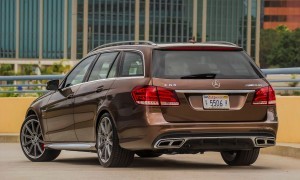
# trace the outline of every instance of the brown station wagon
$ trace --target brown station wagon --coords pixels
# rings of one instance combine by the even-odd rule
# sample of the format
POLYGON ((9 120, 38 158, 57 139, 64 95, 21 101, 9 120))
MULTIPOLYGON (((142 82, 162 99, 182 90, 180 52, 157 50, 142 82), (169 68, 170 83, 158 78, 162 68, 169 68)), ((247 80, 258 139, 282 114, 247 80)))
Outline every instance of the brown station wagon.
POLYGON ((47 82, 47 87, 50 91, 33 102, 27 112, 20 134, 21 147, 26 157, 32 161, 52 161, 59 155, 61 150, 84 151, 96 152, 101 165, 105 167, 120 167, 129 166, 133 160, 135 154, 141 157, 157 157, 163 154, 190 154, 203 153, 207 151, 218 151, 228 165, 248 166, 254 163, 258 157, 260 148, 274 146, 278 124, 276 112, 275 94, 273 89, 260 70, 242 48, 227 42, 156 44, 146 41, 138 42, 122 42, 103 45, 93 50, 70 71, 61 82, 55 80, 47 82))

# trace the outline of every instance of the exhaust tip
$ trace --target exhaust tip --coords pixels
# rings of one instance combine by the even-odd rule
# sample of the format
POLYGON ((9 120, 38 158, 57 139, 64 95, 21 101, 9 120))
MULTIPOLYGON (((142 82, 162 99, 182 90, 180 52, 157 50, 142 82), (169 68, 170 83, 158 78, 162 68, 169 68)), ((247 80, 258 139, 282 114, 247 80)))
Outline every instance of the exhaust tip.
POLYGON ((160 139, 162 140, 158 140, 155 145, 154 147, 157 148, 179 148, 185 143, 185 139, 160 139))
POLYGON ((260 138, 256 138, 255 141, 255 145, 260 147, 263 146, 272 146, 276 144, 275 138, 271 137, 258 137, 260 138))

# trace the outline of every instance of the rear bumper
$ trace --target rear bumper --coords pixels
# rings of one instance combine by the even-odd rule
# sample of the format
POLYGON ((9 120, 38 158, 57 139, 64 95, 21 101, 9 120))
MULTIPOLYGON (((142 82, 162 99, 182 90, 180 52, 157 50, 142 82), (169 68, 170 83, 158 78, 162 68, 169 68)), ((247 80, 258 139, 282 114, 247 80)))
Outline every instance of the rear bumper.
POLYGON ((275 138, 271 134, 255 133, 247 134, 204 134, 192 136, 186 136, 182 135, 178 138, 166 137, 168 138, 158 138, 158 140, 155 140, 154 149, 161 150, 165 150, 173 152, 187 152, 191 150, 206 151, 215 151, 238 150, 249 150, 255 148, 259 148, 273 146, 275 145, 275 138))
POLYGON ((166 150, 170 149, 187 150, 215 151, 224 150, 252 149, 256 147, 266 147, 275 145, 277 129, 278 125, 277 121, 268 121, 261 122, 221 123, 174 123, 148 122, 145 126, 138 128, 129 128, 119 134, 120 144, 122 148, 133 150, 144 150, 148 149, 157 150, 166 150), (175 145, 179 145, 177 147, 167 146, 163 146, 159 147, 159 143, 164 141, 175 140, 183 141, 180 143, 175 141, 175 145))

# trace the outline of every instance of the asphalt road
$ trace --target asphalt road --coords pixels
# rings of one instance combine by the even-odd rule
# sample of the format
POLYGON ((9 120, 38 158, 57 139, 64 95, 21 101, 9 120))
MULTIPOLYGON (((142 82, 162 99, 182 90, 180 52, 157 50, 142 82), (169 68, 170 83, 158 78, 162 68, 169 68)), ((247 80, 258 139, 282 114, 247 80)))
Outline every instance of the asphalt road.
POLYGON ((247 167, 230 167, 225 164, 218 153, 206 153, 202 155, 198 154, 194 155, 165 155, 161 157, 152 159, 144 159, 136 157, 134 163, 128 168, 104 168, 99 165, 96 154, 92 153, 63 151, 61 155, 55 161, 51 162, 33 163, 26 159, 21 150, 19 144, 10 144, 0 143, 0 180, 11 179, 50 179, 54 180, 63 179, 78 179, 82 180, 91 179, 117 179, 121 180, 128 179, 132 180, 139 179, 170 179, 174 180, 178 179, 182 180, 191 179, 260 179, 283 179, 287 180, 294 179, 300 180, 300 159, 295 159, 284 157, 262 154, 258 160, 253 166, 247 167))

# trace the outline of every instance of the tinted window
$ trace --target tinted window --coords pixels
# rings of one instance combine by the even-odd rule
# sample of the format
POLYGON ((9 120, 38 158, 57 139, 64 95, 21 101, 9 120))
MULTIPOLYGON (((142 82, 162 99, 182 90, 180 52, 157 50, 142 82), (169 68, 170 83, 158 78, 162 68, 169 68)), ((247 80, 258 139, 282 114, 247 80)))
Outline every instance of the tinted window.
POLYGON ((98 80, 99 79, 103 79, 107 78, 108 73, 112 65, 118 54, 118 52, 113 52, 111 53, 105 53, 101 54, 96 63, 95 66, 94 66, 88 81, 98 80))
POLYGON ((173 79, 188 78, 186 79, 193 78, 208 78, 231 79, 246 79, 261 78, 262 76, 250 61, 252 60, 242 51, 163 51, 155 50, 153 58, 153 76, 156 77, 173 79))
POLYGON ((121 69, 121 76, 125 77, 130 76, 142 76, 144 75, 143 60, 140 54, 131 52, 125 52, 124 58, 121 69))
POLYGON ((65 83, 65 87, 74 86, 72 85, 78 84, 83 82, 84 78, 85 75, 88 70, 88 69, 96 56, 97 55, 94 55, 87 58, 80 62, 80 64, 76 66, 68 76, 65 83))
POLYGON ((108 78, 111 78, 116 77, 117 73, 117 71, 118 63, 116 59, 114 63, 113 62, 113 67, 112 65, 110 72, 109 70, 108 78))

